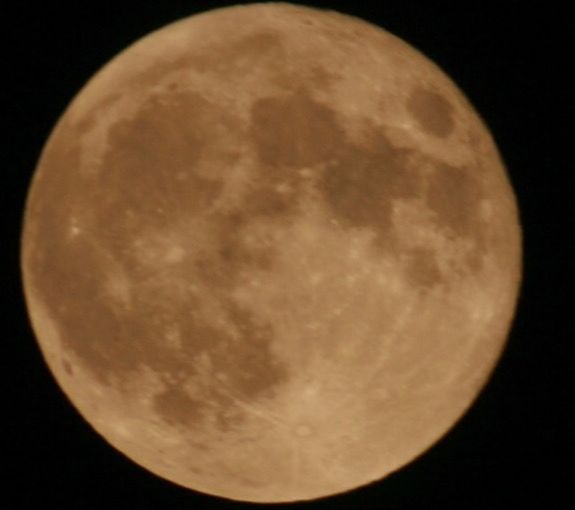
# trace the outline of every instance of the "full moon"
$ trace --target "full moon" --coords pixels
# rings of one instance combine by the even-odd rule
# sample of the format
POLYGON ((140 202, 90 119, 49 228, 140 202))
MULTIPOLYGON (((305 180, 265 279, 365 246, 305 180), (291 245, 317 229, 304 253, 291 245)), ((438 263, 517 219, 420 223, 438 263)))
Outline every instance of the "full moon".
POLYGON ((256 502, 283 502, 313 499, 341 493, 381 479, 420 456, 450 430, 471 405, 487 381, 503 349, 513 316, 521 277, 521 232, 516 200, 500 155, 486 126, 459 88, 421 52, 379 27, 342 13, 282 3, 265 3, 217 9, 178 21, 137 41, 104 66, 73 99, 49 137, 32 180, 24 214, 21 263, 24 289, 31 323, 46 362, 60 387, 88 423, 111 445, 151 473, 185 487, 222 498, 256 502))

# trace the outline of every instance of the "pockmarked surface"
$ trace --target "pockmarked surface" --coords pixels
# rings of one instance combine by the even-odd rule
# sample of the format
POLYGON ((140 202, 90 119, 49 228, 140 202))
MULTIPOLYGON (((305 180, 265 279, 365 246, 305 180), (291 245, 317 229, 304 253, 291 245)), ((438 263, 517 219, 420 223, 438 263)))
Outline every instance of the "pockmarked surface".
POLYGON ((267 502, 311 499, 346 491, 384 477, 421 454, 449 430, 476 398, 501 353, 513 313, 520 277, 520 232, 515 197, 490 134, 465 97, 443 72, 420 53, 382 29, 346 15, 285 4, 256 4, 216 10, 177 22, 138 41, 105 66, 75 98, 54 129, 39 162, 26 207, 22 249, 24 285, 31 319, 43 354, 60 386, 87 421, 111 444, 146 469, 188 488, 231 499, 267 502))

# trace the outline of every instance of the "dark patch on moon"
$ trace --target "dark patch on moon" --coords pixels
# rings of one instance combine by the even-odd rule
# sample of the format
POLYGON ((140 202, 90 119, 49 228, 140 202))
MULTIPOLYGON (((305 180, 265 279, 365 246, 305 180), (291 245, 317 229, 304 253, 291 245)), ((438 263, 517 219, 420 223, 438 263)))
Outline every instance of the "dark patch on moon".
MULTIPOLYGON (((458 169, 437 161, 433 161, 434 172, 426 177, 410 161, 417 151, 394 146, 386 136, 383 128, 366 123, 362 142, 352 141, 338 123, 337 115, 327 106, 314 101, 303 88, 292 95, 266 98, 256 101, 252 109, 252 135, 256 152, 262 165, 257 177, 257 184, 246 199, 245 208, 253 216, 263 215, 269 219, 284 219, 297 210, 297 198, 301 193, 302 183, 294 169, 314 167, 320 178, 315 184, 330 213, 345 226, 353 228, 367 228, 376 234, 373 247, 380 251, 390 252, 397 248, 396 237, 392 224, 393 201, 424 197, 436 216, 438 225, 457 237, 474 238, 482 192, 479 182, 471 176, 469 169, 458 169), (284 187, 284 193, 277 192, 280 185, 284 187)), ((452 128, 451 107, 443 98, 423 89, 416 89, 412 97, 412 107, 416 108, 421 122, 425 121, 426 115, 434 117, 435 124, 426 121, 429 128, 437 135, 447 135, 452 128)), ((425 286, 439 276, 432 268, 432 262, 427 262, 428 268, 423 272, 422 255, 414 254, 410 272, 413 278, 425 286)))
POLYGON ((442 274, 437 262, 437 255, 434 250, 422 247, 418 247, 410 250, 408 254, 408 261, 406 274, 409 282, 419 288, 430 289, 444 281, 442 274))
MULTIPOLYGON (((110 145, 99 172, 90 185, 78 186, 77 199, 78 209, 85 208, 87 204, 98 204, 97 213, 92 226, 95 235, 106 240, 106 248, 135 273, 140 269, 133 250, 126 249, 126 239, 136 239, 142 232, 171 230, 180 219, 204 215, 213 207, 223 188, 226 171, 232 172, 237 159, 225 136, 226 131, 233 132, 236 140, 242 135, 242 130, 236 127, 236 121, 216 106, 197 94, 187 93, 176 93, 151 99, 132 119, 119 122, 109 133, 110 145), (198 165, 226 170, 218 176, 197 172, 198 165)), ((182 232, 185 236, 189 237, 194 233, 182 232)))
MULTIPOLYGON (((254 218, 262 217, 271 220, 284 220, 296 212, 299 198, 300 184, 301 180, 286 178, 281 180, 270 175, 259 180, 246 197, 245 208, 254 218)), ((274 173, 276 169, 270 168, 270 174, 274 173)))
POLYGON ((231 388, 243 399, 250 401, 259 396, 264 395, 271 396, 274 389, 279 385, 289 379, 288 370, 274 356, 271 349, 274 339, 274 332, 271 323, 258 321, 252 312, 230 301, 227 306, 227 310, 237 336, 232 342, 232 348, 222 351, 222 356, 214 358, 214 367, 216 371, 220 371, 228 377, 231 388))
MULTIPOLYGON (((196 266, 144 267, 135 256, 133 243, 142 233, 170 228, 181 217, 207 216, 210 207, 221 191, 223 181, 198 175, 192 170, 206 158, 218 165, 229 165, 214 145, 213 122, 233 124, 219 108, 195 94, 175 93, 166 96, 152 98, 130 119, 118 123, 109 130, 109 148, 97 173, 84 178, 79 171, 79 149, 73 138, 60 136, 45 156, 43 174, 47 176, 57 163, 60 178, 42 181, 42 199, 35 202, 33 214, 41 220, 34 238, 51 233, 49 247, 44 241, 33 255, 32 267, 51 268, 33 275, 45 303, 58 303, 50 309, 61 328, 65 348, 75 353, 84 368, 103 384, 127 380, 144 365, 169 380, 177 380, 184 372, 193 377, 197 355, 208 352, 214 365, 229 374, 229 385, 241 399, 252 400, 286 378, 286 371, 274 357, 268 344, 273 341, 273 328, 256 320, 248 311, 224 300, 225 291, 231 288, 242 269, 267 268, 274 257, 269 250, 245 245, 240 231, 257 213, 249 210, 211 217, 214 229, 220 228, 213 251, 206 253, 207 267, 196 266), (110 298, 102 286, 118 267, 127 277, 132 303, 127 308, 110 298), (79 211, 91 206, 91 222, 85 231, 71 242, 66 229, 74 209, 79 211), (181 295, 170 297, 170 282, 183 281, 191 282, 202 277, 209 296, 181 295), (222 302, 228 328, 216 328, 202 310, 203 298, 222 302), (166 330, 175 324, 180 327, 181 347, 167 346, 166 330), (177 173, 185 174, 185 181, 176 180, 177 173)), ((173 407, 184 396, 167 394, 159 399, 159 406, 175 419, 173 407)), ((259 215, 273 215, 274 200, 255 199, 250 200, 259 215)), ((261 182, 258 192, 274 186, 261 182)))
POLYGON ((251 125, 254 147, 261 163, 268 167, 290 169, 310 166, 329 160, 337 150, 343 134, 338 125, 335 113, 330 109, 313 100, 303 89, 288 96, 268 97, 257 100, 252 107, 251 125))
MULTIPOLYGON (((183 210, 191 214, 203 212, 221 192, 222 182, 216 179, 209 179, 191 171, 204 158, 224 158, 216 163, 224 165, 228 163, 225 150, 221 153, 206 150, 217 140, 213 122, 216 117, 225 126, 227 117, 198 94, 182 93, 153 98, 139 110, 133 119, 119 122, 109 130, 109 136, 112 143, 102 166, 102 184, 117 193, 122 201, 117 207, 129 208, 151 220, 153 215, 147 211, 160 207, 168 214, 170 222, 183 210), (177 182, 176 175, 185 175, 186 182, 177 182)), ((118 198, 112 195, 110 199, 118 198)))
POLYGON ((205 411, 205 403, 193 398, 183 389, 176 385, 171 385, 161 393, 155 396, 153 406, 155 411, 168 423, 175 425, 181 425, 188 429, 192 427, 202 420, 202 416, 205 411))
POLYGON ((450 135, 454 128, 453 111, 453 106, 440 94, 434 91, 419 86, 414 89, 409 97, 406 105, 407 109, 413 116, 422 130, 436 137, 445 138, 450 135))
POLYGON ((392 204, 394 199, 406 199, 416 197, 420 193, 421 185, 418 173, 406 167, 409 150, 394 147, 388 140, 380 129, 374 127, 366 136, 365 142, 360 146, 348 140, 339 140, 340 152, 337 159, 331 161, 326 167, 322 181, 319 186, 330 211, 347 226, 358 228, 370 228, 378 235, 379 241, 384 243, 393 235, 391 221, 392 204))
POLYGON ((440 163, 435 166, 434 172, 429 179, 426 199, 429 207, 436 216, 439 225, 448 228, 454 236, 468 238, 475 236, 475 230, 478 225, 480 205, 483 194, 481 185, 472 175, 468 168, 459 168, 444 163, 440 163))
MULTIPOLYGON (((172 171, 185 169, 196 164, 205 146, 203 127, 197 122, 206 115, 209 104, 205 99, 195 94, 168 94, 149 98, 137 112, 133 118, 119 121, 109 129, 108 138, 112 146, 106 157, 113 172, 121 173, 125 169, 140 169, 141 178, 147 178, 150 173, 156 177, 167 169, 172 171)), ((102 171, 108 170, 104 165, 102 171)))
POLYGON ((243 413, 238 409, 235 399, 244 402, 254 402, 263 397, 271 397, 278 391, 278 387, 289 379, 288 369, 272 354, 271 345, 274 340, 273 327, 268 323, 258 321, 250 311, 228 300, 226 304, 227 316, 232 326, 231 330, 215 330, 206 324, 203 331, 209 335, 203 337, 200 330, 194 330, 193 325, 186 333, 186 346, 179 356, 188 356, 187 370, 161 393, 156 398, 156 409, 160 415, 168 421, 193 426, 195 422, 201 421, 203 414, 210 413, 215 417, 217 426, 222 430, 231 430, 241 421, 243 413), (194 399, 181 389, 181 383, 186 379, 195 376, 195 359, 202 352, 210 357, 210 374, 197 375, 197 395, 194 399), (223 375, 225 380, 215 378, 218 374, 223 375))
MULTIPOLYGON (((212 377, 219 372, 227 375, 227 385, 238 399, 252 402, 263 396, 267 396, 288 379, 288 369, 276 358, 271 349, 274 332, 271 324, 257 320, 253 313, 220 296, 229 328, 216 328, 209 316, 202 312, 202 302, 192 297, 165 302, 150 292, 134 288, 140 297, 132 310, 120 312, 112 301, 97 298, 99 284, 106 270, 101 261, 87 260, 83 252, 82 259, 87 273, 93 274, 92 278, 79 281, 75 277, 73 286, 67 280, 61 281, 56 302, 66 304, 54 313, 62 330, 62 340, 65 348, 74 353, 87 371, 103 384, 122 384, 141 368, 146 367, 170 381, 177 382, 183 378, 212 377), (165 329, 175 324, 180 328, 181 348, 166 346, 165 329), (213 369, 208 376, 198 373, 197 360, 200 355, 208 355, 213 369)), ((166 392, 159 397, 158 410, 163 410, 170 420, 189 420, 200 411, 198 402, 189 402, 187 397, 168 384, 166 392), (185 404, 190 410, 178 409, 185 404)), ((231 404, 224 395, 215 393, 208 396, 217 405, 222 403, 231 404)), ((213 382, 204 380, 203 387, 211 387, 213 382)))

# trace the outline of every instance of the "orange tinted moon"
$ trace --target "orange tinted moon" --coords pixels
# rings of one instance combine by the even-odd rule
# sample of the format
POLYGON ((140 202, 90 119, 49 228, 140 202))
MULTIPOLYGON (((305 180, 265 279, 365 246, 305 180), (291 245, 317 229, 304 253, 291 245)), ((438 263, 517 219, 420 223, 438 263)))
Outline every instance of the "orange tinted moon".
POLYGON ((59 385, 82 415, 110 444, 151 472, 186 487, 225 498, 259 502, 307 500, 340 493, 385 477, 427 450, 457 422, 483 387, 503 348, 514 310, 520 278, 520 229, 515 198, 493 140, 466 98, 442 71, 419 52, 382 29, 346 15, 286 4, 256 4, 213 11, 177 22, 138 41, 105 66, 74 99, 51 134, 36 171, 26 205, 22 247, 22 267, 28 310, 41 350, 59 385))

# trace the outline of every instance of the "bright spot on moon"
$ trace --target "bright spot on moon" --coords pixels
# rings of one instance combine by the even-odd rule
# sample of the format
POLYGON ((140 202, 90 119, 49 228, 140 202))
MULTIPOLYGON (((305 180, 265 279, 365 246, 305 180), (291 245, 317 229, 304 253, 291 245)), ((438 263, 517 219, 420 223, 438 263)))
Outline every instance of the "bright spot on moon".
POLYGON ((22 268, 29 315, 47 364, 74 406, 109 443, 147 470, 188 488, 229 499, 263 502, 306 500, 344 492, 383 478, 421 455, 455 424, 479 394, 502 351, 513 315, 521 273, 521 235, 515 198, 494 142, 482 121, 456 85, 426 57, 385 30, 350 16, 293 5, 268 3, 219 9, 179 21, 141 39, 103 67, 69 105, 48 140, 34 176, 26 205, 22 243, 22 268))

